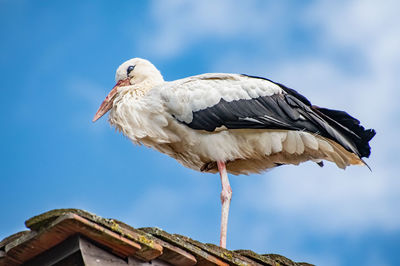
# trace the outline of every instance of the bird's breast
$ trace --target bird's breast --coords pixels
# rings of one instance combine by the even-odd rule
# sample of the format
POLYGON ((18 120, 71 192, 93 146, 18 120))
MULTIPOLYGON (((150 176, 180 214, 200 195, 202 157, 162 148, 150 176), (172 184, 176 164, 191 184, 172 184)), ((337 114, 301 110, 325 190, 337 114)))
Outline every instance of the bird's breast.
POLYGON ((114 126, 126 136, 131 139, 135 143, 141 143, 145 140, 150 140, 156 143, 167 143, 177 137, 172 134, 168 134, 165 129, 168 125, 167 114, 166 114, 162 105, 159 101, 149 99, 144 96, 140 97, 135 93, 129 93, 120 98, 115 100, 114 105, 110 113, 109 120, 110 124, 114 126))

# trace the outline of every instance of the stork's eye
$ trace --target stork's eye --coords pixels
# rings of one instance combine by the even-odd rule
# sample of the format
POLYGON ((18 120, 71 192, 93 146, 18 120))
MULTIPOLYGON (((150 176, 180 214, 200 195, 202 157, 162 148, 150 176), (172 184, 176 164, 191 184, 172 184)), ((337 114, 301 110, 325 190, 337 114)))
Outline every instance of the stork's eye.
POLYGON ((129 73, 136 67, 134 66, 129 66, 127 70, 127 75, 129 75, 129 73))

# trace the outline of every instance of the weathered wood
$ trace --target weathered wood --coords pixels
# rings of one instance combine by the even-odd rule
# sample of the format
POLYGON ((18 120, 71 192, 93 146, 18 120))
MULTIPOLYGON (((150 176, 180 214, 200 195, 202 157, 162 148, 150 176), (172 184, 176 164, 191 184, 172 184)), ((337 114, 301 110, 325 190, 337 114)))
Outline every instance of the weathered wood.
POLYGON ((104 219, 97 222, 101 223, 100 224, 107 227, 128 239, 132 240, 141 245, 141 249, 136 252, 134 256, 140 259, 145 261, 149 261, 160 256, 163 252, 163 248, 156 240, 153 236, 143 231, 138 230, 124 223, 117 220, 111 219, 104 219))
POLYGON ((248 258, 229 250, 220 247, 213 244, 205 244, 185 236, 175 234, 174 236, 178 237, 186 242, 191 244, 199 248, 207 253, 216 257, 217 258, 221 259, 226 262, 230 265, 253 266, 259 265, 261 266, 261 264, 248 258))
POLYGON ((0 241, 0 250, 3 250, 7 244, 25 235, 30 234, 30 231, 28 230, 24 230, 11 235, 7 237, 0 241))
POLYGON ((146 228, 136 229, 119 221, 100 217, 82 210, 68 209, 58 209, 33 217, 25 223, 32 230, 15 234, 0 241, 0 266, 34 265, 47 266, 91 265, 130 266, 134 265, 145 266, 164 266, 173 265, 184 266, 196 265, 203 266, 218 265, 222 266, 235 265, 268 265, 272 266, 283 265, 289 266, 312 265, 306 263, 294 262, 282 256, 272 254, 260 255, 250 251, 241 250, 237 251, 230 251, 211 244, 204 244, 184 236, 169 233, 157 228, 146 228), (76 238, 76 242, 70 239, 76 238))
POLYGON ((75 264, 73 265, 79 266, 84 265, 80 250, 80 235, 74 235, 65 240, 59 244, 47 250, 28 261, 23 265, 28 266, 40 266, 65 265, 65 263, 73 261, 75 264))
POLYGON ((261 264, 268 266, 284 266, 282 265, 281 265, 277 262, 269 258, 258 254, 250 250, 235 250, 234 252, 246 257, 247 257, 261 264))
POLYGON ((6 255, 6 256, 0 258, 0 266, 12 266, 18 265, 22 264, 12 258, 6 255))
POLYGON ((34 231, 38 231, 42 228, 48 227, 57 218, 67 214, 74 214, 80 217, 112 231, 122 236, 139 244, 142 247, 135 253, 135 257, 145 261, 149 261, 157 257, 161 254, 163 249, 161 245, 157 244, 151 236, 144 232, 138 230, 124 223, 114 219, 108 219, 101 217, 89 212, 77 209, 56 209, 33 217, 25 222, 26 226, 34 231))
POLYGON ((158 258, 169 263, 173 265, 180 266, 188 266, 195 265, 197 262, 196 258, 193 255, 186 251, 176 246, 172 245, 171 244, 160 239, 157 239, 156 242, 163 246, 163 254, 158 258))
POLYGON ((140 230, 147 232, 175 246, 177 246, 189 252, 196 258, 198 266, 208 266, 213 265, 224 266, 228 266, 229 264, 214 256, 208 253, 196 246, 190 243, 175 235, 172 235, 160 229, 156 228, 141 228, 140 230))
POLYGON ((304 263, 298 263, 291 260, 281 255, 277 254, 264 254, 260 256, 262 256, 270 259, 276 261, 277 265, 286 266, 295 266, 306 265, 313 266, 312 264, 304 263))
POLYGON ((128 260, 128 265, 131 266, 169 266, 173 265, 158 259, 153 260, 149 262, 145 262, 141 261, 136 258, 132 257, 129 257, 128 260))
POLYGON ((50 249, 40 254, 23 265, 26 266, 68 266, 72 265, 77 266, 97 266, 101 265, 114 266, 143 266, 147 265, 158 266, 168 266, 172 265, 158 259, 148 262, 141 261, 133 257, 129 257, 125 259, 117 256, 109 251, 107 247, 101 247, 82 236, 77 234, 68 238, 64 241, 50 249))
POLYGON ((125 257, 132 256, 142 247, 139 244, 99 225, 77 215, 69 213, 59 217, 48 226, 39 232, 35 232, 31 231, 31 234, 22 237, 6 245, 6 250, 7 256, 9 256, 21 263, 25 262, 48 249, 60 243, 67 238, 74 234, 79 233, 109 248, 114 254, 125 257))
POLYGON ((84 238, 80 238, 80 247, 85 266, 97 266, 101 265, 114 266, 150 266, 148 265, 155 266, 171 266, 171 264, 166 263, 158 259, 158 258, 149 262, 146 262, 133 257, 129 257, 125 260, 105 250, 88 240, 84 238))
POLYGON ((5 251, 1 250, 0 253, 0 266, 11 266, 18 265, 18 262, 14 261, 12 258, 8 257, 5 251))

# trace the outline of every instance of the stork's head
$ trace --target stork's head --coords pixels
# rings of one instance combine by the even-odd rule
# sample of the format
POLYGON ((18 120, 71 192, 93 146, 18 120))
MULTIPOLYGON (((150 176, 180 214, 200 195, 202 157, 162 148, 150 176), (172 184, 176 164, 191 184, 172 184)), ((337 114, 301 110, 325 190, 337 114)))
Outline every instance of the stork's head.
POLYGON ((142 85, 148 89, 155 85, 162 83, 164 81, 162 76, 156 67, 151 63, 147 60, 139 58, 134 58, 125 62, 119 66, 116 72, 115 78, 116 80, 116 84, 104 100, 93 118, 93 122, 97 121, 100 118, 110 110, 113 106, 114 100, 118 94, 119 88, 129 86, 135 85, 134 88, 136 88, 142 85))

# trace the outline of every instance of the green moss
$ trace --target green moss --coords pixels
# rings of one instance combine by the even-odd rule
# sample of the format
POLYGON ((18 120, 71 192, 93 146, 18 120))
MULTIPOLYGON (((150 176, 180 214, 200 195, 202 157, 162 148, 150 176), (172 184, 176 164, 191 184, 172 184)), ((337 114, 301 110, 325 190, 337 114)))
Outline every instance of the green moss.
MULTIPOLYGON (((136 229, 124 223, 114 219, 109 219, 103 218, 89 212, 77 209, 56 209, 31 218, 25 222, 27 227, 34 231, 46 230, 47 227, 52 225, 56 219, 66 216, 65 218, 73 217, 74 214, 100 225, 124 237, 126 237, 142 245, 143 248, 136 255, 145 254, 144 258, 148 258, 148 255, 155 251, 151 249, 157 248, 161 252, 157 238, 178 246, 195 255, 206 259, 212 255, 227 262, 231 265, 248 265, 255 261, 263 265, 278 266, 284 266, 311 265, 303 263, 296 263, 282 256, 274 254, 269 254, 261 255, 247 250, 229 251, 213 244, 204 244, 184 236, 176 234, 172 235, 158 228, 146 228, 136 229)), ((0 244, 8 243, 9 239, 1 241, 0 244)))
POLYGON ((71 209, 57 209, 49 211, 31 218, 26 221, 25 222, 26 227, 32 229, 30 230, 39 231, 41 227, 45 227, 55 220, 59 217, 66 214, 71 213, 75 214, 93 221, 95 221, 103 218, 96 216, 96 215, 86 211, 78 209, 74 209, 70 208, 71 209))
POLYGON ((149 239, 143 235, 140 235, 138 241, 142 243, 148 245, 146 246, 153 247, 154 245, 154 241, 149 239))
POLYGON ((110 228, 112 231, 117 232, 120 234, 123 234, 121 229, 118 223, 117 224, 114 220, 110 220, 111 225, 110 228))
POLYGON ((222 252, 221 255, 221 257, 226 258, 230 260, 234 259, 233 258, 232 254, 231 254, 228 252, 222 252))

